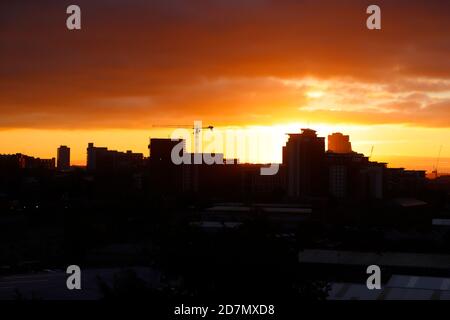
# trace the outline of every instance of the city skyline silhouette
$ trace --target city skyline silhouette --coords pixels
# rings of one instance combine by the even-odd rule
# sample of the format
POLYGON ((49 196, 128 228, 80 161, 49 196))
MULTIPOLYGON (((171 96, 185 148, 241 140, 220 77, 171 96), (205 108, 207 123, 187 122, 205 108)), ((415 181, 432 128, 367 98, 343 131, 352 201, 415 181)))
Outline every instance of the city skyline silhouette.
MULTIPOLYGON (((450 170, 450 158, 442 157, 442 151, 445 146, 441 144, 435 155, 430 154, 429 156, 423 155, 420 157, 412 157, 396 155, 378 155, 374 150, 379 145, 374 144, 365 146, 366 152, 357 151, 363 154, 367 154, 371 159, 381 162, 385 162, 392 166, 401 167, 412 170, 425 170, 429 174, 433 173, 437 164, 440 166, 440 173, 447 174, 450 170)), ((221 131, 218 140, 223 140, 213 146, 213 153, 222 153, 226 157, 235 158, 239 158, 241 163, 262 163, 281 163, 281 151, 286 142, 289 133, 279 134, 283 139, 278 138, 276 142, 272 141, 272 145, 269 149, 265 141, 258 148, 262 149, 266 157, 248 157, 249 150, 242 150, 243 148, 238 148, 234 145, 232 150, 228 152, 223 152, 226 147, 226 140, 224 136, 228 133, 220 127, 215 129, 221 131), (268 152, 263 149, 273 151, 275 150, 279 157, 267 157, 268 152), (269 161, 272 159, 278 159, 275 161, 269 161)), ((249 137, 248 132, 241 129, 237 130, 234 126, 233 139, 240 139, 239 134, 241 132, 245 139, 249 139, 243 144, 254 143, 260 143, 264 140, 262 136, 254 135, 249 137)), ((84 155, 83 160, 71 157, 71 164, 77 166, 87 166, 85 147, 82 152, 84 155)), ((27 154, 24 152, 14 152, 4 153, 0 151, 0 154, 14 154, 19 153, 38 158, 49 159, 53 158, 57 159, 56 153, 47 157, 37 156, 31 153, 27 154)), ((194 137, 189 137, 186 144, 187 148, 190 152, 194 152, 194 137)), ((146 152, 141 148, 136 152, 142 153, 144 157, 148 157, 148 147, 146 143, 146 152)), ((333 132, 324 137, 327 141, 331 135, 338 132, 333 132)), ((205 144, 204 139, 200 133, 200 143, 205 144)), ((131 150, 128 146, 124 145, 125 150, 131 150)), ((75 148, 70 148, 73 154, 75 148)), ((164 136, 170 137, 171 133, 164 136)), ((60 145, 54 145, 55 149, 60 145)), ((112 147, 104 146, 112 150, 112 147)), ((261 155, 261 150, 257 153, 261 155)))
POLYGON ((78 0, 74 2, 47 0, 0 1, 0 306, 9 305, 15 312, 35 309, 3 301, 73 301, 59 315, 67 314, 67 310, 82 310, 75 301, 101 301, 101 310, 125 306, 127 318, 142 305, 150 319, 204 318, 297 318, 341 305, 346 314, 365 315, 355 311, 356 300, 450 300, 450 2, 445 0, 351 1, 321 0, 220 0, 198 1, 174 0, 78 0), (352 304, 329 303, 338 300, 352 300, 352 304))

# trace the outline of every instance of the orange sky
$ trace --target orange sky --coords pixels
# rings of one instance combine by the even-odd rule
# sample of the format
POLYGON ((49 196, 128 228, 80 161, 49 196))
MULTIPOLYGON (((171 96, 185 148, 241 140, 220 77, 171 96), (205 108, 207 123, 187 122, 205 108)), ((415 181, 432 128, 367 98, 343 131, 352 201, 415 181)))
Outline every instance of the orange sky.
POLYGON ((382 10, 382 31, 368 31, 365 26, 365 9, 371 1, 294 1, 246 0, 187 1, 177 0, 153 1, 136 0, 124 1, 76 1, 82 10, 82 31, 68 31, 65 26, 65 8, 72 2, 43 0, 0 3, 0 153, 20 152, 43 157, 54 156, 57 145, 66 144, 72 147, 74 163, 84 163, 86 144, 90 142, 120 150, 132 149, 147 154, 148 137, 165 136, 169 133, 153 129, 151 125, 174 124, 189 124, 198 119, 224 130, 229 126, 239 126, 255 139, 263 131, 274 137, 273 147, 254 155, 240 155, 250 161, 273 161, 279 158, 282 133, 308 125, 324 135, 337 130, 350 135, 355 150, 368 154, 374 144, 374 159, 389 159, 393 164, 430 170, 442 144, 442 167, 449 171, 450 145, 450 36, 450 3, 446 1, 377 1, 382 10))

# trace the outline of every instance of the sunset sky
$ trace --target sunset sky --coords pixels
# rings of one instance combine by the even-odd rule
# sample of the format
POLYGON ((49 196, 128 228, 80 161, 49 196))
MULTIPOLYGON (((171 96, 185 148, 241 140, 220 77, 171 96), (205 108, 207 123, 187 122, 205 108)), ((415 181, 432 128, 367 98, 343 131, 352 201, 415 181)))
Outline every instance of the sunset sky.
POLYGON ((442 145, 441 170, 450 172, 450 1, 415 1, 233 0, 199 1, 179 0, 143 1, 93 0, 59 1, 1 1, 0 7, 0 153, 22 153, 43 157, 55 157, 58 144, 71 146, 73 164, 85 164, 87 142, 115 149, 147 153, 148 137, 167 137, 171 130, 163 125, 191 124, 198 119, 222 132, 231 129, 242 130, 251 142, 260 139, 267 148, 256 153, 238 155, 245 161, 264 162, 280 160, 284 133, 297 131, 306 126, 317 129, 321 136, 337 131, 350 134, 354 150, 368 155, 372 147, 374 160, 390 161, 392 165, 431 170, 442 145), (80 5, 82 12, 82 31, 69 31, 66 27, 66 7, 71 4, 80 5), (382 12, 382 30, 366 29, 366 7, 378 3, 382 12))

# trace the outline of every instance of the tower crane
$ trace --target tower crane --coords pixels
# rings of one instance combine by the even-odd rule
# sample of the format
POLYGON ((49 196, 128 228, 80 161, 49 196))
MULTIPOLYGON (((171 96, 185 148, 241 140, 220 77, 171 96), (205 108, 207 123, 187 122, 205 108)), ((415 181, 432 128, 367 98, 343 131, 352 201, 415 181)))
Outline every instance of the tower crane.
POLYGON ((374 149, 374 145, 372 145, 369 157, 368 156, 369 160, 372 158, 372 157, 374 149))
POLYGON ((440 158, 443 146, 441 144, 439 150, 438 154, 434 168, 433 172, 432 170, 432 174, 433 174, 435 178, 438 178, 438 168, 440 160, 440 158))
POLYGON ((152 125, 152 127, 159 128, 186 128, 193 129, 194 139, 194 153, 196 153, 200 151, 200 134, 203 129, 211 130, 211 131, 215 128, 211 125, 207 126, 202 126, 202 122, 200 121, 194 121, 194 125, 175 125, 171 124, 163 125, 152 125))

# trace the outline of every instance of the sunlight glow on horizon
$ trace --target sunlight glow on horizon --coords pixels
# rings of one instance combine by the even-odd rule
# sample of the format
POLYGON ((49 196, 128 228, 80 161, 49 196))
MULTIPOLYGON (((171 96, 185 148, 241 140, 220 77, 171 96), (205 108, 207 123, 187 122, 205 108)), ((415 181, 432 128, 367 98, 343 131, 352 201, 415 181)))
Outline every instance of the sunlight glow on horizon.
MULTIPOLYGON (((395 157, 394 165, 415 169, 422 169, 431 171, 440 145, 443 145, 441 166, 443 171, 450 172, 450 163, 446 162, 445 158, 450 158, 450 148, 446 147, 445 142, 450 141, 450 134, 447 129, 417 128, 398 125, 342 125, 322 123, 310 123, 305 121, 265 126, 252 125, 244 126, 221 126, 214 129, 212 135, 204 138, 212 139, 222 136, 222 140, 228 135, 234 135, 235 139, 240 139, 245 149, 237 150, 235 154, 225 151, 225 157, 237 156, 242 163, 276 163, 281 162, 282 148, 287 139, 287 134, 300 132, 301 128, 310 128, 316 130, 318 135, 325 137, 334 132, 340 132, 350 136, 353 150, 368 156, 373 145, 374 147, 373 160, 385 161, 395 157), (436 136, 440 136, 440 140, 436 140, 436 136)), ((99 130, 45 130, 19 129, 0 131, 0 153, 22 153, 32 156, 44 158, 56 157, 56 150, 59 145, 68 145, 72 151, 72 165, 85 165, 87 144, 92 141, 97 146, 107 147, 112 150, 140 152, 147 157, 149 153, 148 148, 149 138, 169 138, 173 129, 153 129, 146 130, 127 130, 123 129, 99 130)), ((210 146, 212 151, 219 152, 224 152, 223 142, 210 146)), ((204 139, 203 144, 206 148, 209 142, 204 139)), ((194 149, 188 146, 188 152, 194 149)), ((190 136, 192 130, 188 129, 190 136)))

